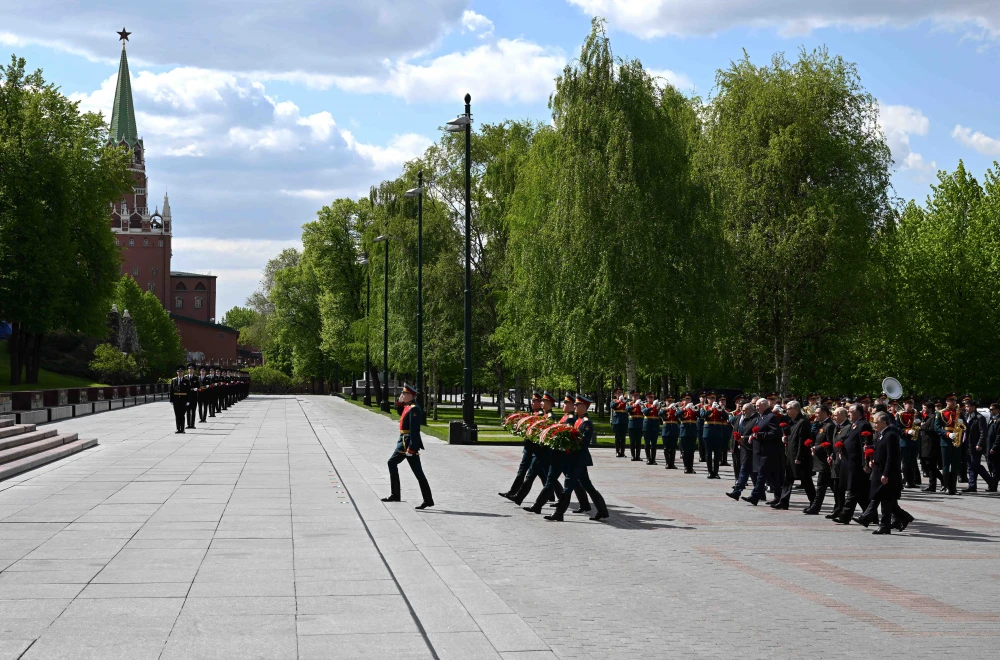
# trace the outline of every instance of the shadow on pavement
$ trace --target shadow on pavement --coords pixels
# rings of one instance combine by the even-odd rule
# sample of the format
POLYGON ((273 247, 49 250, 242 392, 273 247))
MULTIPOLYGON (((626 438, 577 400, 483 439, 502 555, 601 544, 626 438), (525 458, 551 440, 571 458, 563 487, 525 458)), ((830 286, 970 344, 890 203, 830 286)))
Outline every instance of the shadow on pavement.
POLYGON ((454 511, 438 509, 427 509, 422 512, 425 514, 434 514, 449 515, 498 518, 501 517, 511 517, 510 515, 504 514, 498 514, 481 512, 461 511, 454 511))
POLYGON ((647 530, 670 529, 693 530, 697 528, 689 525, 674 524, 671 519, 661 519, 643 512, 635 512, 634 507, 629 507, 618 505, 609 505, 610 517, 600 522, 613 527, 623 529, 638 529, 647 530))
POLYGON ((996 537, 928 522, 918 520, 911 523, 904 535, 906 536, 922 538, 943 539, 965 542, 997 543, 996 537))

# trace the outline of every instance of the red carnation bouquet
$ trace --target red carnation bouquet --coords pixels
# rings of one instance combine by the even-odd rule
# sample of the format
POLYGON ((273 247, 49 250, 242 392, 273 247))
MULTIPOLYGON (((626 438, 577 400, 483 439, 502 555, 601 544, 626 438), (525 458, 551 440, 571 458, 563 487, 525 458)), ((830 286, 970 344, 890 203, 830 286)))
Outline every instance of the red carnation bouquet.
POLYGON ((869 431, 862 431, 861 436, 866 445, 867 444, 871 441, 872 435, 873 434, 869 431))
MULTIPOLYGON (((829 450, 831 446, 831 443, 827 442, 823 442, 819 445, 821 449, 829 450)), ((841 443, 837 443, 841 445, 843 444, 841 443)))
POLYGON ((760 430, 760 428, 759 426, 756 426, 752 427, 752 432, 753 434, 757 434, 760 430))
POLYGON ((533 417, 533 413, 523 412, 517 412, 509 415, 505 418, 503 426, 509 432, 516 433, 515 429, 517 422, 527 417, 533 417))
POLYGON ((837 441, 834 446, 836 450, 843 450, 845 444, 841 441, 837 441))
POLYGON ((812 439, 808 439, 804 442, 804 446, 808 448, 813 446, 813 441, 812 439))
POLYGON ((578 430, 571 425, 565 424, 555 423, 542 431, 539 437, 539 442, 557 451, 563 451, 570 452, 579 450, 581 447, 581 438, 578 430))
POLYGON ((547 428, 557 423, 552 420, 544 418, 541 418, 528 424, 523 436, 528 440, 532 442, 538 443, 541 433, 547 428))
POLYGON ((875 454, 875 450, 872 448, 866 448, 865 450, 864 457, 865 455, 865 460, 872 460, 875 454))
POLYGON ((739 432, 734 430, 733 434, 733 438, 735 443, 738 444, 741 442, 741 436, 739 432))

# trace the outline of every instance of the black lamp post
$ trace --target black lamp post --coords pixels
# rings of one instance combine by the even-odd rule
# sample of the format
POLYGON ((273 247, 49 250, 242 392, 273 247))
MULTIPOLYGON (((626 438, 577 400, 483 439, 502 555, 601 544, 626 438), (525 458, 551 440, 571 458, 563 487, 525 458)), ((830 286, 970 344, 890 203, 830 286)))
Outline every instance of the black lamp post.
POLYGON ((371 294, 370 270, 367 268, 369 261, 367 257, 359 257, 358 263, 366 267, 367 293, 366 305, 365 309, 366 331, 365 379, 365 388, 363 402, 365 406, 371 406, 370 385, 370 370, 371 366, 370 357, 370 339, 367 324, 370 314, 370 292, 371 294))
POLYGON ((384 304, 383 325, 384 329, 383 336, 383 394, 380 409, 387 413, 390 409, 389 399, 388 366, 388 294, 389 278, 388 269, 389 241, 390 239, 388 235, 382 235, 375 239, 376 243, 381 242, 385 244, 384 259, 384 291, 383 300, 384 304))
POLYGON ((417 247, 417 278, 418 290, 417 313, 417 341, 416 364, 416 380, 421 406, 425 407, 426 395, 424 390, 422 354, 423 345, 422 338, 422 210, 423 174, 421 169, 418 173, 418 187, 405 192, 405 197, 416 197, 418 206, 417 211, 418 234, 417 247))
POLYGON ((465 113, 447 123, 446 130, 453 132, 464 131, 465 135, 465 279, 464 302, 464 342, 463 419, 466 431, 465 438, 466 442, 477 442, 477 429, 474 418, 474 405, 472 393, 473 378, 472 373, 471 264, 471 125, 471 94, 465 94, 465 113))

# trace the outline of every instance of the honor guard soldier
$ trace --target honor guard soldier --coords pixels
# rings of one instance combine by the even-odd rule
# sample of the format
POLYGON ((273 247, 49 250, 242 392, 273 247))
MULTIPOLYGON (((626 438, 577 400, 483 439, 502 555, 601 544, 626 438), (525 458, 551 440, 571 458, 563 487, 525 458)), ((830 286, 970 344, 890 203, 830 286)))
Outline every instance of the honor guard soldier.
POLYGON ((171 380, 169 399, 172 405, 175 417, 176 433, 185 433, 184 429, 187 406, 187 402, 190 391, 190 382, 184 375, 184 366, 178 366, 176 370, 176 377, 171 380))
POLYGON ((416 400, 417 390, 408 384, 404 384, 396 408, 400 415, 399 436, 394 453, 388 461, 391 493, 389 497, 383 498, 383 502, 401 502, 401 491, 397 465, 403 461, 407 461, 419 485, 423 500, 421 504, 415 508, 419 510, 425 509, 434 505, 430 487, 422 468, 419 452, 424 448, 421 440, 420 427, 423 421, 423 412, 416 400))
MULTIPOLYGON (((521 487, 510 499, 520 506, 529 493, 536 476, 540 478, 544 487, 547 481, 553 459, 553 453, 550 447, 536 443, 535 453, 530 462, 521 487)), ((564 399, 563 414, 559 421, 565 423, 571 416, 573 398, 568 392, 564 399)), ((556 477, 552 484, 552 491, 549 495, 549 501, 557 499, 562 493, 562 486, 556 477)), ((540 502, 537 507, 523 507, 536 513, 540 513, 544 502, 540 502)))
POLYGON ((628 407, 624 399, 621 388, 615 388, 611 405, 611 425, 614 433, 616 457, 625 457, 625 442, 628 429, 629 418, 628 407))
POLYGON ((656 465, 656 450, 657 442, 660 431, 660 409, 656 401, 654 392, 648 392, 646 395, 646 403, 642 406, 643 420, 643 436, 645 447, 646 461, 648 465, 656 465))
POLYGON ((189 391, 187 397, 186 408, 187 428, 191 429, 195 428, 195 416, 197 411, 198 401, 198 386, 199 388, 198 378, 195 374, 194 370, 195 364, 191 361, 187 366, 187 379, 189 383, 189 391))
POLYGON ((698 433, 698 412, 693 403, 690 395, 685 395, 682 400, 683 406, 680 415, 680 424, 679 437, 682 459, 686 474, 694 474, 694 454, 697 448, 699 440, 698 433))
POLYGON ((706 461, 708 469, 708 479, 720 479, 718 472, 722 457, 726 450, 726 442, 728 438, 721 437, 724 433, 728 433, 728 414, 716 401, 716 396, 714 392, 707 392, 706 403, 699 413, 703 423, 703 438, 706 449, 706 461))
POLYGON ((569 504, 571 492, 581 487, 593 500, 598 512, 591 519, 596 521, 608 518, 609 514, 605 501, 602 496, 593 485, 589 477, 588 467, 593 465, 589 447, 594 431, 593 425, 586 412, 593 401, 584 395, 577 395, 575 405, 575 412, 572 423, 579 435, 580 443, 579 449, 568 453, 564 458, 567 477, 563 493, 553 514, 545 516, 546 520, 555 521, 562 521, 569 504))
POLYGON ((206 374, 206 370, 203 364, 199 367, 198 386, 198 410, 200 422, 204 424, 208 414, 210 395, 210 382, 209 378, 206 374))
POLYGON ((630 446, 631 461, 637 461, 641 460, 640 455, 643 424, 644 420, 642 412, 642 403, 640 399, 638 391, 633 389, 630 393, 631 400, 629 408, 629 417, 628 430, 630 446))
MULTIPOLYGON (((517 492, 521 489, 526 474, 530 464, 536 452, 538 445, 525 437, 523 441, 522 456, 514 481, 508 491, 497 493, 502 497, 508 499, 512 499, 517 492)), ((536 391, 532 393, 531 404, 531 413, 537 415, 542 415, 543 403, 543 395, 536 391)), ((551 412, 551 404, 548 411, 551 412)), ((551 394, 548 399, 552 399, 551 394)))
POLYGON ((661 428, 661 435, 666 466, 666 469, 676 469, 675 460, 680 428, 679 411, 679 406, 675 404, 673 396, 667 395, 660 410, 660 415, 662 423, 661 428))
POLYGON ((940 437, 941 467, 948 495, 956 495, 958 475, 961 469, 961 436, 964 430, 962 421, 957 406, 957 393, 948 393, 945 398, 946 406, 935 416, 935 430, 940 437))

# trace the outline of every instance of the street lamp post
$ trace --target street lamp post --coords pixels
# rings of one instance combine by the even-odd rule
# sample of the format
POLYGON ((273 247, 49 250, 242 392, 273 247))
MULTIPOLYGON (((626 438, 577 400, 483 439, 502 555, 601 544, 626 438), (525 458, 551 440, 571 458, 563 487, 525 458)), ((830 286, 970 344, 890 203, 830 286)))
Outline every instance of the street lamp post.
POLYGON ((366 267, 367 293, 365 312, 366 330, 365 380, 365 388, 363 402, 365 406, 371 406, 370 385, 370 370, 371 366, 370 357, 370 339, 367 325, 370 314, 370 297, 371 291, 370 270, 367 268, 369 261, 367 257, 362 257, 358 259, 358 263, 366 267))
POLYGON ((477 442, 477 429, 474 418, 474 404, 472 396, 472 350, 471 285, 471 234, 470 230, 471 216, 471 94, 465 94, 465 113, 447 123, 447 131, 452 132, 464 131, 465 135, 465 279, 464 302, 464 349, 463 416, 466 431, 465 436, 466 442, 477 442))
POLYGON ((421 169, 418 173, 418 187, 405 192, 406 197, 417 197, 417 213, 418 234, 417 245, 417 279, 418 289, 417 312, 417 340, 416 363, 416 380, 421 406, 425 408, 426 395, 424 390, 422 352, 423 347, 422 336, 422 311, 423 307, 422 298, 422 206, 423 184, 423 173, 421 169))
POLYGON ((381 405, 381 410, 387 413, 390 409, 389 399, 388 368, 388 288, 389 283, 388 270, 389 240, 389 235, 382 235, 375 239, 376 243, 381 242, 385 244, 384 259, 384 290, 383 301, 384 305, 383 324, 383 393, 381 405))

